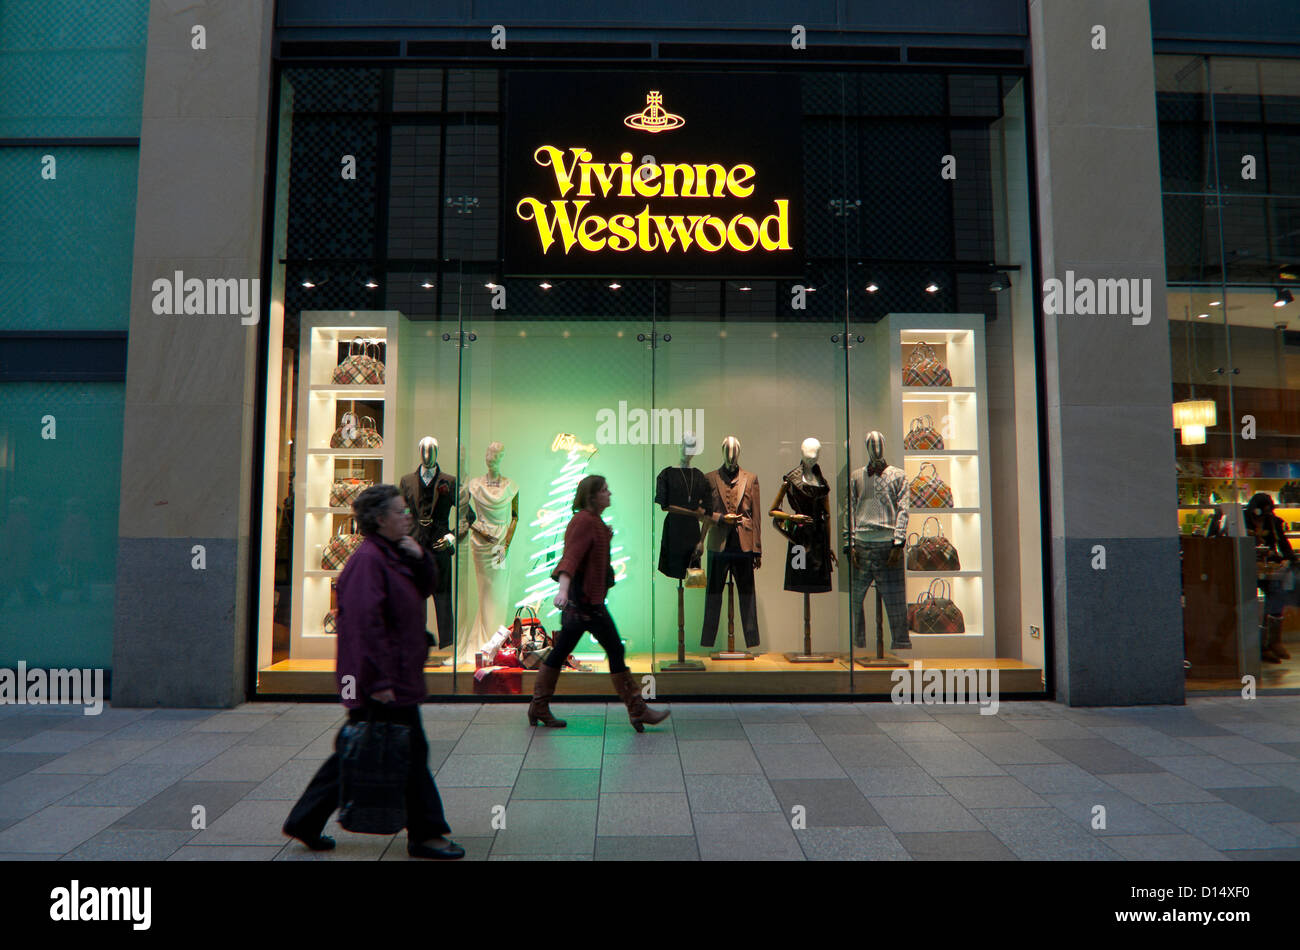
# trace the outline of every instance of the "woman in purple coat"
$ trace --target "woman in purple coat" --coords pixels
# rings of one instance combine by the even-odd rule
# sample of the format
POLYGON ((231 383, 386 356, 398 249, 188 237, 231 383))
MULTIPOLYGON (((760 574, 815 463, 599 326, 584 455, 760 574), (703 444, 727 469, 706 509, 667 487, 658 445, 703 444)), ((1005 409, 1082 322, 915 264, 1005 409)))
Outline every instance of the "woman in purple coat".
MULTIPOLYGON (((426 695, 423 671, 428 652, 423 605, 437 584, 437 567, 431 556, 409 536, 414 521, 397 487, 385 484, 368 488, 352 505, 364 540, 348 559, 338 579, 338 632, 336 672, 342 701, 352 723, 369 718, 409 725, 411 773, 406 788, 408 854, 416 858, 453 859, 464 857, 465 850, 445 837, 449 832, 438 791, 428 767, 428 748, 418 708, 426 695)), ((292 810, 283 833, 301 841, 313 850, 330 850, 336 845, 332 838, 320 834, 339 799, 339 739, 335 741, 336 752, 322 766, 292 810)))

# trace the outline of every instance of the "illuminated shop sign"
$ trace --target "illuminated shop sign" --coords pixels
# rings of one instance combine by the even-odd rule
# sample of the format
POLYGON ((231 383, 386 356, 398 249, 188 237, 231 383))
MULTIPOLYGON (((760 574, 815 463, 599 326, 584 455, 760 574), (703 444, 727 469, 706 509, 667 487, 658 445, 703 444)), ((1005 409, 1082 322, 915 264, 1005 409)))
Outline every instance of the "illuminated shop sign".
POLYGON ((696 74, 540 74, 510 73, 507 92, 506 195, 501 214, 506 273, 519 275, 793 276, 802 270, 799 92, 797 77, 696 74))

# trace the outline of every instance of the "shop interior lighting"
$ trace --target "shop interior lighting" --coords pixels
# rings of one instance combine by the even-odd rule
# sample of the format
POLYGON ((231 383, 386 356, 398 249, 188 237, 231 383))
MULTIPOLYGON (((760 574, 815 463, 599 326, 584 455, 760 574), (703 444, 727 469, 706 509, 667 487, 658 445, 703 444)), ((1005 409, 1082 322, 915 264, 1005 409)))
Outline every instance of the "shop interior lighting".
POLYGON ((1174 427, 1181 429, 1181 443, 1185 445, 1195 445, 1206 444, 1206 429, 1217 424, 1217 410, 1214 400, 1185 400, 1172 405, 1174 427))
POLYGON ((621 288, 621 283, 613 282, 608 285, 609 289, 617 291, 621 288))
POLYGON ((752 290, 752 287, 748 285, 740 285, 737 289, 742 292, 747 292, 752 290))
POLYGON ((544 281, 538 285, 542 290, 547 291, 552 288, 553 285, 548 282, 544 281))
POLYGON ((1209 313, 1201 313, 1197 315, 1198 319, 1204 319, 1210 317, 1209 313))
POLYGON ((424 289, 434 289, 434 283, 428 280, 426 280, 419 285, 424 289))
POLYGON ((317 285, 309 279, 305 279, 301 282, 301 286, 306 289, 314 289, 317 285))
POLYGON ((880 290, 878 283, 874 281, 870 281, 865 288, 865 292, 874 294, 880 290))
POLYGON ((1285 288, 1279 288, 1276 292, 1276 299, 1273 305, 1276 308, 1281 308, 1292 302, 1294 298, 1290 290, 1285 288))
POLYGON ((925 292, 932 294, 937 293, 940 289, 937 283, 930 281, 925 288, 925 292))
POLYGON ((365 287, 372 290, 378 288, 379 284, 372 278, 368 278, 364 283, 365 287))
POLYGON ((1222 300, 1214 300, 1209 302, 1209 307, 1217 307, 1222 306, 1222 300))

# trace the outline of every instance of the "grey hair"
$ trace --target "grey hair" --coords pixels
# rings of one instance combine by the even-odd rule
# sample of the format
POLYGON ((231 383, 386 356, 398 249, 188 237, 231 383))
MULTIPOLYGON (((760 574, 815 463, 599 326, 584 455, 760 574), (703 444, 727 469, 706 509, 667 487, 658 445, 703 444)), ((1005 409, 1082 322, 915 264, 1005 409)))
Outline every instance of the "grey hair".
POLYGON ((499 441, 493 441, 488 446, 486 452, 486 460, 489 465, 497 458, 499 457, 504 448, 504 444, 499 441))
POLYGON ((389 484, 378 484, 364 490, 353 503, 352 508, 357 521, 359 531, 366 536, 377 534, 379 529, 379 519, 393 498, 402 495, 396 486, 389 484))

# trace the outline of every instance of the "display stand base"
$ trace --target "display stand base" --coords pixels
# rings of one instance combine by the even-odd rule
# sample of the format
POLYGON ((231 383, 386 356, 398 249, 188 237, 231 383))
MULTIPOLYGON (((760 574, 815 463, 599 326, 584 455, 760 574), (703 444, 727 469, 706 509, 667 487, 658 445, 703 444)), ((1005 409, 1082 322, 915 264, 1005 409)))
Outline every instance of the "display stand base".
POLYGON ((910 661, 899 659, 897 656, 887 655, 885 657, 862 660, 855 660, 856 664, 868 668, 906 668, 910 666, 910 661))
POLYGON ((830 663, 834 662, 834 657, 812 654, 788 652, 784 654, 788 662, 793 663, 830 663))
POLYGON ((659 662, 658 667, 660 672, 673 672, 704 671, 706 667, 703 661, 696 660, 672 661, 665 660, 659 662))
POLYGON ((711 658, 715 660, 754 660, 756 656, 746 651, 721 651, 710 654, 711 658))

